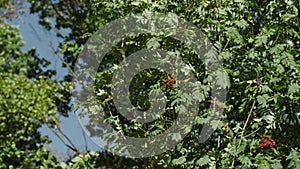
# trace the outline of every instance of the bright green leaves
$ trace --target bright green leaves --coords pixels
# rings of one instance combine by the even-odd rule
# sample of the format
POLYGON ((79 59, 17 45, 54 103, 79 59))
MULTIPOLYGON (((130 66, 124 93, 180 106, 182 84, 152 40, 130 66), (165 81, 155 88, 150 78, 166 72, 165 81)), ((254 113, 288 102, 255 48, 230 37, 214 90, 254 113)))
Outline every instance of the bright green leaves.
POLYGON ((172 140, 178 141, 182 140, 181 134, 179 133, 173 133, 172 138, 172 140))
POLYGON ((24 45, 24 43, 20 34, 18 34, 18 30, 17 27, 13 27, 5 23, 1 25, 0 26, 0 47, 2 56, 9 57, 8 53, 9 54, 13 53, 14 51, 18 52, 19 48, 24 45), (4 51, 5 49, 5 53, 4 51))
POLYGON ((283 169, 283 167, 281 163, 280 164, 280 160, 270 158, 269 156, 266 156, 262 154, 257 154, 257 156, 255 158, 255 166, 259 169, 283 169))
POLYGON ((46 60, 38 59, 34 49, 27 52, 21 52, 20 48, 24 43, 16 28, 3 23, 0 27, 0 100, 0 150, 0 168, 28 168, 42 166, 45 168, 55 168, 57 162, 55 158, 45 149, 40 145, 48 142, 47 138, 41 136, 38 130, 44 122, 52 126, 57 125, 57 120, 55 116, 57 110, 55 98, 55 94, 58 89, 57 84, 51 80, 44 80, 43 74, 51 76, 51 73, 43 72, 40 67, 49 64, 46 60))
POLYGON ((292 83, 294 84, 290 84, 288 89, 288 93, 291 94, 299 92, 300 86, 298 84, 292 83))
POLYGON ((96 162, 95 159, 96 158, 100 155, 99 154, 95 152, 90 152, 86 154, 79 154, 71 159, 67 164, 67 165, 63 163, 62 165, 61 163, 62 168, 65 169, 71 168, 73 169, 90 168, 96 168, 95 163, 96 162))
POLYGON ((208 155, 204 155, 206 156, 202 157, 196 161, 196 164, 199 166, 204 166, 210 163, 211 160, 210 159, 208 155))
POLYGON ((172 162, 174 165, 178 165, 182 164, 186 162, 186 158, 187 157, 183 156, 177 159, 173 159, 172 162))
POLYGON ((61 43, 59 49, 60 47, 59 52, 66 54, 68 54, 74 56, 78 56, 82 49, 79 46, 79 45, 73 42, 63 42, 65 43, 61 43))
POLYGON ((259 46, 267 43, 268 37, 265 35, 261 35, 263 36, 258 36, 255 42, 257 46, 259 46))
POLYGON ((242 29, 246 29, 249 25, 247 21, 243 19, 242 20, 238 20, 235 22, 236 26, 242 29))
POLYGON ((244 155, 243 155, 239 157, 238 158, 238 159, 245 167, 250 168, 254 165, 253 164, 248 156, 244 155))
POLYGON ((287 156, 287 160, 289 161, 288 167, 289 169, 293 169, 300 168, 300 154, 298 149, 298 151, 295 149, 293 149, 289 152, 291 153, 287 156))
POLYGON ((257 100, 259 104, 261 104, 264 108, 267 104, 268 100, 270 97, 266 94, 262 95, 263 96, 259 95, 261 96, 257 96, 257 100))
MULTIPOLYGON (((214 45, 213 55, 219 55, 223 62, 223 66, 228 74, 228 78, 219 73, 216 83, 222 87, 229 87, 223 121, 227 125, 218 129, 207 143, 202 145, 198 141, 202 125, 207 122, 208 108, 212 100, 209 96, 210 88, 202 82, 192 90, 194 96, 186 99, 199 99, 202 103, 198 106, 202 109, 197 117, 195 126, 189 136, 181 142, 176 149, 143 161, 135 160, 125 160, 112 156, 106 159, 101 158, 107 166, 111 165, 115 166, 116 161, 128 162, 137 168, 143 164, 147 163, 147 165, 139 168, 154 168, 174 166, 188 168, 204 167, 233 168, 282 168, 287 166, 291 168, 299 168, 299 151, 291 148, 298 147, 300 143, 299 136, 299 95, 300 84, 299 77, 299 46, 300 40, 297 2, 291 0, 269 1, 246 1, 242 0, 228 1, 186 1, 160 0, 156 1, 136 0, 128 2, 116 0, 112 1, 103 0, 82 1, 78 3, 71 1, 58 1, 51 6, 48 1, 31 0, 32 5, 32 12, 41 12, 41 19, 45 20, 48 16, 55 16, 57 20, 56 27, 61 28, 71 28, 71 33, 60 45, 60 51, 64 56, 64 61, 70 65, 74 63, 83 45, 91 34, 98 30, 103 24, 131 13, 137 13, 146 10, 158 11, 165 13, 172 12, 196 25, 201 29, 214 45), (270 134, 276 142, 276 146, 273 151, 259 149, 260 135, 270 134), (255 106, 250 106, 255 99, 255 106), (57 13, 53 7, 57 7, 57 13)), ((143 48, 165 48, 182 52, 186 62, 197 68, 193 70, 198 79, 206 79, 205 69, 201 67, 198 60, 192 57, 191 53, 175 40, 159 37, 152 37, 145 35, 119 45, 125 48, 111 53, 115 65, 123 55, 130 54, 143 48)), ((151 132, 142 131, 140 124, 134 125, 130 123, 125 127, 121 125, 117 114, 109 110, 112 100, 108 97, 111 86, 109 84, 112 74, 110 65, 102 64, 97 75, 97 85, 102 87, 98 93, 98 103, 103 104, 108 113, 113 113, 107 120, 116 124, 116 129, 126 129, 129 135, 133 133, 140 137, 159 134, 166 128, 162 122, 150 123, 151 132)), ((83 168, 87 166, 87 160, 82 156, 77 156, 68 165, 75 168, 83 168)), ((138 84, 142 84, 149 76, 140 77, 138 84)), ((1 56, 8 56, 9 51, 0 51, 1 56)), ((180 140, 180 135, 175 134, 171 137, 175 140, 180 140)), ((173 106, 177 105, 179 101, 175 99, 169 104, 173 106)), ((34 111, 35 107, 30 105, 29 111, 34 111)), ((171 95, 177 92, 169 90, 171 95)), ((7 62, 1 59, 0 64, 7 62)), ((15 67, 19 64, 11 62, 15 67)), ((15 113, 18 109, 10 109, 15 113)), ((13 46, 7 47, 12 51, 13 46)), ((40 22, 46 26, 46 22, 40 22)), ((31 125, 27 121, 25 125, 31 125)), ((2 122, 0 126, 6 126, 2 122)), ((146 89, 141 87, 142 91, 146 89)))
POLYGON ((227 32, 230 39, 232 39, 235 43, 240 45, 244 44, 244 40, 243 36, 239 33, 238 29, 233 27, 229 27, 231 28, 227 28, 227 32))
MULTIPOLYGON (((37 131, 42 123, 48 123, 51 125, 55 125, 55 120, 54 116, 57 112, 54 97, 54 93, 56 86, 52 81, 31 81, 24 76, 20 75, 11 75, 7 73, 0 73, 1 80, 0 83, 0 91, 1 95, 0 106, 0 129, 1 133, 0 135, 1 139, 0 146, 2 150, 0 154, 0 159, 5 159, 9 160, 4 164, 8 164, 18 166, 18 165, 26 167, 28 165, 25 160, 35 160, 33 159, 27 159, 26 153, 34 153, 36 151, 40 151, 36 144, 44 142, 43 139, 37 131), (17 162, 19 158, 21 161, 17 162), (17 144, 17 147, 13 146, 17 144), (14 154, 10 153, 14 152, 14 154)), ((36 158, 42 160, 42 156, 36 158)), ((49 153, 44 150, 44 154, 49 153)))
POLYGON ((159 42, 161 41, 161 39, 156 37, 151 38, 149 41, 148 41, 146 45, 148 47, 146 48, 153 49, 159 49, 160 45, 161 46, 159 42))
POLYGON ((288 6, 287 7, 286 14, 285 12, 282 16, 282 20, 285 22, 286 22, 298 16, 298 11, 297 7, 293 5, 295 3, 292 1, 287 1, 288 6))
POLYGON ((218 71, 216 77, 217 75, 216 80, 216 84, 222 87, 223 88, 230 88, 231 83, 230 85, 229 75, 228 77, 227 73, 220 71, 218 71))
POLYGON ((43 70, 42 67, 44 68, 48 66, 50 62, 44 59, 39 58, 36 52, 35 47, 27 52, 21 52, 20 49, 24 44, 21 36, 18 32, 18 28, 7 24, 0 25, 0 72, 5 72, 21 74, 26 76, 30 78, 38 78, 39 75, 50 77, 56 72, 52 70, 43 70))

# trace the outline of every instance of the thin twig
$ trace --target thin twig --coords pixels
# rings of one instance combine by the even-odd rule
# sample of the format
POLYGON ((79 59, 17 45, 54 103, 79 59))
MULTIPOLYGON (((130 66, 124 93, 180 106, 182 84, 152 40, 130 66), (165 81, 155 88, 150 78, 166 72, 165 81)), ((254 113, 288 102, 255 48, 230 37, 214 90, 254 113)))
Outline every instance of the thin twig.
POLYGON ((220 146, 220 135, 218 135, 218 137, 217 148, 221 147, 220 146))
POLYGON ((277 35, 275 41, 274 40, 273 45, 276 43, 280 35, 279 30, 279 28, 276 33, 277 33, 277 35))
POLYGON ((261 129, 261 127, 259 128, 247 135, 242 138, 246 138, 252 135, 257 132, 257 131, 261 129))
MULTIPOLYGON (((250 119, 250 117, 253 111, 254 105, 255 107, 256 100, 254 100, 250 110, 248 114, 247 118, 242 130, 240 137, 239 143, 237 147, 239 147, 241 144, 244 137, 245 136, 243 136, 248 123, 250 119)), ((235 160, 235 156, 233 160, 230 168, 233 168, 234 166, 235 160)))
MULTIPOLYGON (((59 58, 57 59, 61 59, 60 60, 66 67, 71 74, 77 78, 76 74, 70 66, 63 58, 59 53, 55 54, 56 52, 56 50, 55 49, 52 41, 48 41, 50 42, 46 45, 51 49, 52 49, 53 53, 59 58)), ((57 38, 57 43, 60 43, 58 39, 57 38)))
POLYGON ((71 145, 68 144, 62 137, 58 131, 51 127, 46 123, 46 124, 51 131, 55 134, 64 145, 73 151, 77 153, 79 152, 77 148, 75 146, 71 145))
POLYGON ((59 126, 58 128, 57 128, 61 135, 65 137, 65 138, 72 146, 73 147, 77 150, 78 153, 78 150, 75 145, 72 141, 60 128, 59 126))
POLYGON ((220 53, 224 51, 227 47, 230 41, 229 39, 228 39, 224 47, 220 53))
POLYGON ((88 147, 85 133, 83 129, 82 130, 82 134, 84 139, 85 145, 85 151, 88 152, 88 147))
MULTIPOLYGON (((248 116, 246 120, 245 124, 242 130, 241 137, 242 140, 243 136, 243 135, 247 126, 248 123, 251 115, 256 102, 256 100, 255 100, 252 105, 250 110, 248 114, 248 116)), ((239 144, 240 146, 241 143, 241 139, 239 144)))

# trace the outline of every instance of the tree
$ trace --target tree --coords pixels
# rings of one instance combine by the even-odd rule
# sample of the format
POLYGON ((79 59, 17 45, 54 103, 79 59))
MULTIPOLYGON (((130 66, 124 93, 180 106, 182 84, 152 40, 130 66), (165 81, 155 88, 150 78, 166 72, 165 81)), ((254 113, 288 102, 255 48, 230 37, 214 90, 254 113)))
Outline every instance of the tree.
MULTIPOLYGON (((222 120, 214 134, 209 141, 204 144, 199 143, 199 135, 204 122, 203 118, 208 112, 209 105, 214 101, 206 95, 205 100, 193 129, 175 148, 162 154, 145 159, 126 159, 115 156, 109 156, 95 155, 98 160, 103 161, 107 160, 106 166, 116 164, 114 160, 125 160, 133 166, 166 167, 172 166, 186 168, 204 167, 219 168, 284 168, 293 168, 299 164, 299 115, 299 45, 300 41, 299 30, 299 1, 245 1, 241 0, 233 1, 171 1, 108 1, 86 1, 82 0, 72 1, 42 1, 32 0, 31 12, 40 13, 40 23, 48 29, 52 28, 46 21, 47 17, 54 17, 56 21, 56 28, 70 28, 71 32, 60 45, 59 51, 63 54, 66 65, 74 70, 75 61, 88 38, 105 24, 129 14, 141 12, 147 10, 165 13, 172 12, 194 24, 201 29, 214 45, 214 51, 223 61, 223 67, 228 74, 231 85, 228 91, 225 110, 222 120)), ((117 131, 124 131, 129 135, 141 137, 149 130, 149 126, 143 128, 120 117, 113 105, 110 93, 110 84, 113 72, 111 70, 112 63, 117 64, 126 56, 145 47, 151 48, 155 43, 157 48, 161 48, 180 52, 180 56, 193 67, 199 81, 205 79, 203 72, 204 66, 195 57, 193 52, 180 44, 174 39, 166 37, 157 37, 148 34, 127 39, 117 45, 108 55, 98 70, 96 82, 98 90, 107 94, 96 98, 103 107, 107 116, 117 131)), ((165 75, 158 75, 153 69, 141 73, 132 84, 131 91, 138 106, 146 108, 148 103, 141 90, 146 91, 155 85, 159 85, 165 75), (145 85, 140 85, 142 81, 145 85)), ((161 123, 154 123, 150 135, 163 132, 161 123)), ((80 154, 73 159, 84 158, 80 154)), ((125 167, 123 164, 117 167, 125 167)))
POLYGON ((49 153, 43 146, 51 141, 46 137, 42 136, 38 130, 43 123, 53 127, 57 126, 57 120, 55 116, 57 112, 56 102, 54 94, 58 92, 58 85, 50 78, 53 71, 44 71, 44 69, 49 63, 45 60, 39 58, 34 49, 24 52, 20 49, 24 44, 17 28, 8 24, 4 21, 0 21, 0 26, 0 77, 0 128, 0 168, 33 168, 42 167, 49 168, 57 167, 59 163, 54 156, 49 153))

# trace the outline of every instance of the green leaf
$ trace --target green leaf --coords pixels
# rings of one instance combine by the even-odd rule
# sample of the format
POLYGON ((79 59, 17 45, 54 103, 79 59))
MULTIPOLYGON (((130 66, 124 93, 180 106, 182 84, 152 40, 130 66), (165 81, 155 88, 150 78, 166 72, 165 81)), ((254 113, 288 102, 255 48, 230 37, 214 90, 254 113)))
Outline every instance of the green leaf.
POLYGON ((205 156, 197 160, 196 163, 197 165, 202 166, 209 164, 210 160, 209 156, 207 155, 205 155, 205 156))
POLYGON ((225 71, 218 71, 217 74, 217 85, 219 85, 223 88, 225 89, 226 88, 230 88, 230 82, 229 77, 225 71))
POLYGON ((158 49, 160 47, 160 43, 158 43, 162 40, 156 37, 154 37, 152 38, 148 41, 146 45, 148 49, 149 48, 158 49))
POLYGON ((258 103, 264 107, 266 106, 267 102, 270 97, 266 94, 262 95, 257 96, 257 99, 258 103))
POLYGON ((141 2, 135 1, 136 2, 131 2, 132 5, 139 6, 141 5, 141 2))
POLYGON ((257 44, 255 45, 259 45, 259 46, 263 44, 266 44, 268 39, 269 38, 265 35, 261 35, 263 36, 258 36, 256 39, 255 43, 257 44))
POLYGON ((298 84, 292 83, 294 84, 290 84, 289 87, 288 92, 289 94, 299 92, 300 86, 298 84))
POLYGON ((251 167, 253 165, 250 159, 248 159, 250 158, 244 155, 243 155, 238 158, 241 163, 247 167, 251 167))
POLYGON ((277 159, 273 160, 273 164, 271 164, 272 169, 282 169, 283 167, 281 163, 280 164, 280 160, 275 160, 277 159))
POLYGON ((287 160, 289 160, 288 168, 292 169, 295 168, 295 169, 298 168, 296 169, 300 168, 300 153, 294 149, 292 149, 290 153, 287 157, 287 160))
POLYGON ((186 162, 186 157, 184 156, 181 157, 177 159, 173 159, 172 162, 172 164, 177 165, 178 165, 182 164, 186 162))
POLYGON ((228 36, 232 39, 233 39, 235 43, 240 44, 244 44, 244 40, 243 38, 238 31, 237 28, 231 27, 230 28, 226 28, 228 36))
POLYGON ((180 141, 182 138, 180 133, 173 133, 172 135, 172 139, 176 141, 180 141))

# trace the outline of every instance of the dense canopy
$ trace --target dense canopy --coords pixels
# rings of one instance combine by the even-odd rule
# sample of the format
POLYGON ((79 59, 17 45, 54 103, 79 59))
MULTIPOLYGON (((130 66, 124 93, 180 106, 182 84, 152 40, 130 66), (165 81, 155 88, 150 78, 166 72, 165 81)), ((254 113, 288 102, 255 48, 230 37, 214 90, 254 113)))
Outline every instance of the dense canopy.
MULTIPOLYGON (((70 69, 63 82, 50 79, 56 70, 46 70, 45 66, 50 62, 39 58, 34 49, 26 52, 19 50, 23 43, 17 29, 1 20, 0 29, 0 74, 1 78, 0 99, 0 168, 10 168, 54 167, 61 168, 264 168, 300 168, 300 129, 300 49, 300 26, 299 1, 291 0, 266 1, 262 0, 237 0, 215 1, 201 0, 197 1, 187 0, 137 0, 133 1, 113 0, 62 0, 52 1, 28 0, 31 6, 29 12, 38 14, 40 23, 48 30, 56 29, 60 32, 67 28, 71 30, 69 34, 58 33, 56 37, 64 39, 56 50, 63 56, 63 66, 70 69), (63 163, 43 147, 49 140, 41 136, 38 130, 43 123, 59 132, 59 123, 54 116, 59 114, 66 116, 72 112, 70 108, 70 94, 76 61, 91 36, 106 25, 115 20, 131 14, 137 14, 146 11, 164 13, 173 13, 195 25, 209 40, 213 46, 210 54, 222 60, 222 66, 227 75, 215 82, 226 89, 226 99, 221 120, 211 137, 204 143, 199 142, 200 134, 210 110, 210 105, 215 101, 211 96, 211 84, 205 71, 205 65, 192 49, 167 35, 157 35, 153 32, 123 39, 109 51, 100 64, 95 77, 95 87, 96 101, 102 108, 105 119, 116 131, 135 138, 151 137, 166 132, 177 116, 175 109, 181 106, 176 101, 178 97, 182 97, 178 91, 176 80, 169 75, 155 69, 148 69, 139 73, 131 82, 129 87, 131 104, 142 109, 148 109, 151 104, 147 101, 151 89, 161 89, 167 97, 167 110, 155 121, 144 125, 127 119, 118 112, 114 104, 111 90, 114 71, 118 65, 130 55, 142 49, 162 49, 175 53, 192 68, 194 74, 201 87, 193 92, 193 96, 185 96, 187 100, 198 99, 201 103, 192 130, 175 147, 161 154, 145 158, 132 158, 119 156, 106 151, 104 146, 97 151, 80 152, 74 147, 70 147, 77 154, 63 163)), ((110 134, 92 128, 99 119, 93 115, 100 112, 90 111, 89 132, 93 135, 103 134, 103 138, 109 140, 110 134)), ((5 4, 0 1, 1 8, 13 10, 10 3, 5 4)), ((184 32, 186 28, 179 24, 175 31, 184 32)), ((176 135, 172 139, 177 140, 181 137, 176 135)))

